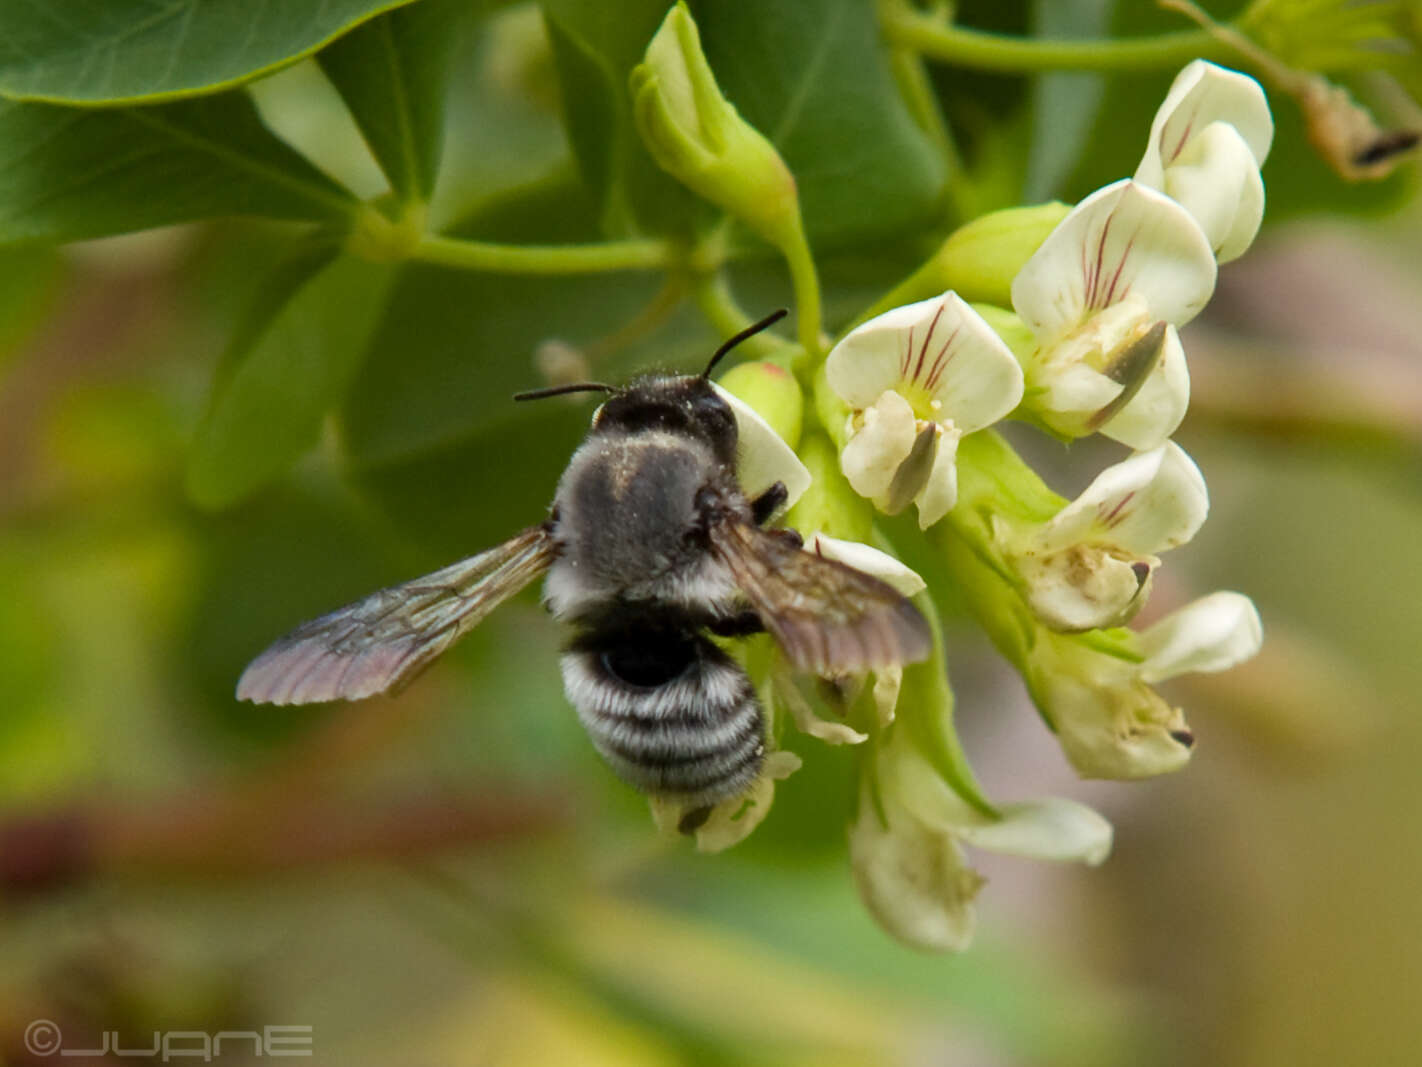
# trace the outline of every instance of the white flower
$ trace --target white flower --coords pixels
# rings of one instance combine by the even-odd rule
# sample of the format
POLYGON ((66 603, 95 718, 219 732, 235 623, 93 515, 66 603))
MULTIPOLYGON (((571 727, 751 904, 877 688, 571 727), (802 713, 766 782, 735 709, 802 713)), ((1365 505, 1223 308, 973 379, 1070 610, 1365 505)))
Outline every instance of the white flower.
POLYGON ((1137 662, 1059 635, 1047 634, 1032 647, 1026 677, 1038 706, 1053 725, 1069 760, 1081 776, 1118 779, 1141 778, 1176 770, 1188 760, 1194 739, 1179 708, 1170 707, 1150 685, 1186 672, 1219 672, 1255 655, 1262 641, 1262 625, 1253 603, 1240 593, 1217 592, 1185 606, 1134 636, 1142 659, 1137 662))
POLYGON ((840 466, 854 490, 886 512, 894 515, 916 501, 922 528, 937 522, 955 503, 957 492, 955 456, 960 437, 996 422, 1018 405, 1024 389, 1021 369, 1007 347, 979 314, 951 291, 943 296, 891 310, 853 329, 829 354, 825 368, 829 386, 852 408, 840 466))
POLYGON ((1273 134, 1273 123, 1263 90, 1252 77, 1197 59, 1181 70, 1155 117, 1148 146, 1134 179, 1166 193, 1187 209, 1201 225, 1220 264, 1239 257, 1253 241, 1262 220, 1265 194, 1259 170, 1268 154, 1273 134))
MULTIPOLYGON (((704 852, 719 852, 742 841, 764 820, 773 803, 775 782, 786 778, 801 766, 799 756, 781 749, 767 754, 760 775, 745 793, 718 803, 693 832, 698 850, 704 852)), ((682 820, 688 813, 685 805, 667 798, 650 797, 649 801, 654 821, 660 831, 669 836, 679 832, 682 820)))
POLYGON ((1130 179, 1100 189, 1075 207, 1025 264, 1011 286, 1014 309, 1036 338, 1037 347, 1025 361, 1026 407, 1053 431, 1075 438, 1097 430, 1136 449, 1154 449, 1178 427, 1188 405, 1189 379, 1176 328, 1196 316, 1213 292, 1217 269, 1212 247, 1192 215, 1168 196, 1130 179))
POLYGON ((738 432, 737 477, 743 491, 748 499, 754 499, 778 481, 784 483, 788 496, 783 508, 791 506, 811 484, 812 476, 794 451, 752 407, 713 381, 712 388, 730 407, 735 418, 738 432))
MULTIPOLYGON (((806 550, 847 565, 881 580, 906 597, 912 597, 926 588, 926 584, 920 576, 893 556, 865 544, 830 537, 822 533, 814 533, 805 543, 806 550)), ((834 722, 820 717, 797 686, 793 675, 782 662, 773 674, 773 691, 779 704, 788 710, 798 729, 828 744, 858 744, 868 739, 867 735, 841 722, 834 722)), ((902 667, 893 667, 876 672, 873 697, 881 725, 892 722, 902 677, 902 667)))
POLYGON ((1054 630, 1070 632, 1119 625, 1128 620, 1143 603, 1146 584, 1159 563, 1158 554, 1188 542, 1202 525, 1208 510, 1208 495, 1203 477, 1190 457, 1171 441, 1161 447, 1135 455, 1104 470, 1080 496, 1008 551, 1025 588, 1024 594, 1039 619, 1054 630))
POLYGON ((970 944, 976 922, 974 899, 983 879, 966 863, 961 844, 1037 859, 1100 864, 1111 850, 1112 826, 1094 810, 1070 801, 1052 798, 1003 806, 996 817, 978 811, 963 800, 910 744, 901 726, 878 754, 872 786, 867 774, 862 782, 859 811, 850 831, 850 851, 856 883, 867 908, 887 931, 910 946, 939 951, 960 951, 970 944))

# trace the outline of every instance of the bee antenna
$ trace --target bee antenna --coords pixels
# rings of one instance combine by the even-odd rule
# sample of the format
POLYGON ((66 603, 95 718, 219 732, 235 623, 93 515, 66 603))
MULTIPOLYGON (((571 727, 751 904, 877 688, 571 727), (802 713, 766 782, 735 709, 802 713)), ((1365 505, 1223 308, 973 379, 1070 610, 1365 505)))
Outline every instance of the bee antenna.
POLYGON ((584 382, 555 386, 522 392, 514 395, 513 400, 522 401, 538 399, 579 392, 591 392, 598 391, 606 393, 612 393, 616 391, 614 387, 602 383, 590 382, 584 382))
POLYGON ((738 345, 749 338, 766 330, 788 314, 788 309, 780 308, 766 317, 742 330, 727 340, 716 350, 702 374, 703 379, 708 378, 714 368, 723 357, 738 345))

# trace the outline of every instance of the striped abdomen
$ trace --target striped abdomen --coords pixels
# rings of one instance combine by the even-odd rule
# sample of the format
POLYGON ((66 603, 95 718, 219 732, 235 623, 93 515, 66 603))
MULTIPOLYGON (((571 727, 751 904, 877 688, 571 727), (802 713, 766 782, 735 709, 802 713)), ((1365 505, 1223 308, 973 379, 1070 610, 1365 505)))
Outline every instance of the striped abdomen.
POLYGON ((649 794, 678 799, 689 805, 708 805, 744 792, 758 776, 764 753, 762 713, 748 677, 728 655, 703 636, 690 631, 662 630, 609 634, 596 631, 579 636, 561 661, 566 692, 598 751, 623 780, 649 794))

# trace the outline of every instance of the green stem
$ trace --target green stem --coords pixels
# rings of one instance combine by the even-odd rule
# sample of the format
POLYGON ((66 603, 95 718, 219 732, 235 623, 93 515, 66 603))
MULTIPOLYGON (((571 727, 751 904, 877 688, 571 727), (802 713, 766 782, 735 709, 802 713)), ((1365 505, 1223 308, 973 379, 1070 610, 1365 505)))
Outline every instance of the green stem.
MULTIPOLYGON (((960 798, 981 814, 996 819, 1000 814, 985 794, 968 760, 954 726, 955 696, 950 682, 944 648, 944 639, 937 606, 930 593, 916 598, 916 603, 932 631, 932 654, 927 662, 905 667, 896 718, 901 727, 914 737, 918 749, 960 798)), ((878 530, 872 536, 876 547, 897 556, 894 545, 878 530)))
POLYGON ((782 246, 791 277, 796 306, 797 336, 804 354, 796 361, 796 371, 817 367, 821 354, 822 313, 820 288, 813 256, 801 226, 796 226, 782 246))
POLYGON ((1139 71, 1178 67, 1196 58, 1220 59, 1229 51, 1216 35, 1206 30, 1177 31, 1156 36, 1111 40, 1062 40, 1017 38, 944 24, 929 16, 907 10, 886 11, 881 22, 889 44, 913 49, 929 58, 964 67, 1003 72, 1026 73, 1058 70, 1081 70, 1099 72, 1139 71))
MULTIPOLYGON (((724 273, 716 273, 699 276, 693 284, 692 294, 698 306, 719 336, 730 337, 750 326, 754 321, 734 298, 724 273)), ((765 331, 742 342, 738 349, 757 358, 765 359, 788 367, 797 353, 797 346, 770 331, 765 331)))
POLYGON ((652 270, 670 267, 677 262, 680 254, 676 245, 665 240, 641 239, 582 245, 507 245, 435 235, 424 236, 409 254, 409 259, 468 270, 515 274, 554 275, 607 272, 626 270, 652 270))

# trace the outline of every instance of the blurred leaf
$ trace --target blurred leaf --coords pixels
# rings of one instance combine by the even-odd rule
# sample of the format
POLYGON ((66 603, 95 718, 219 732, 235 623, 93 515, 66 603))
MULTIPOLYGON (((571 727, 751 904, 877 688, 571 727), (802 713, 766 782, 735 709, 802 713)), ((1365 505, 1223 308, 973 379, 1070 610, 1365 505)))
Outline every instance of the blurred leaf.
POLYGON ((51 248, 0 248, 0 381, 12 358, 53 311, 53 304, 61 289, 60 281, 64 273, 58 252, 51 248))
POLYGON ((451 56, 456 44, 462 44, 464 17, 474 9, 469 0, 423 0, 367 22, 318 54, 319 64, 341 95, 396 194, 403 200, 429 200, 438 172, 443 139, 446 86, 451 56))
POLYGON ((189 495, 202 507, 219 508, 236 502, 281 475, 317 440, 323 418, 339 401, 384 306, 384 297, 395 270, 392 265, 374 264, 322 250, 293 261, 261 294, 248 321, 241 326, 225 359, 228 366, 215 385, 212 401, 198 431, 188 462, 186 484, 189 495))
POLYGON ((557 66, 568 135, 584 179, 596 203, 601 230, 606 234, 621 236, 641 231, 687 233, 698 218, 708 217, 707 208, 655 165, 633 127, 628 83, 632 68, 641 62, 646 47, 670 6, 669 0, 630 0, 617 4, 586 3, 581 0, 541 0, 557 66))
POLYGON ((279 3, 236 5, 215 0, 185 0, 159 5, 141 0, 67 0, 61 5, 12 1, 0 5, 0 94, 12 98, 78 103, 154 102, 233 86, 298 60, 377 13, 397 7, 410 0, 283 0, 279 3))
MULTIPOLYGON (((533 417, 540 404, 514 405, 511 394, 540 384, 533 357, 539 343, 555 338, 576 346, 606 336, 634 316, 660 288, 660 278, 632 274, 543 278, 474 274, 413 265, 401 278, 344 409, 345 441, 352 464, 359 469, 381 466, 442 448, 497 425, 533 417)), ((460 236, 514 242, 591 240, 596 232, 591 209, 580 188, 565 181, 531 187, 486 208, 455 230, 460 236)), ((597 366, 597 373, 606 375, 630 364, 646 349, 623 349, 613 367, 597 366)))
POLYGON ((172 669, 201 699, 185 701, 182 706, 219 729, 223 735, 253 742, 278 742, 313 725, 327 714, 331 706, 299 707, 256 706, 234 700, 235 684, 243 668, 262 648, 297 624, 402 577, 391 564, 346 494, 278 489, 245 508, 208 520, 199 518, 197 530, 205 555, 193 587, 187 617, 170 636, 172 669))
POLYGON ((127 232, 212 216, 241 214, 305 220, 344 219, 355 206, 354 197, 264 128, 246 94, 234 93, 155 107, 99 111, 0 101, 0 244, 27 241, 61 242, 127 232))
POLYGON ((746 119, 774 143, 795 175, 808 234, 816 247, 896 234, 916 225, 929 226, 941 216, 944 165, 900 98, 879 39, 873 5, 859 0, 802 0, 793 4, 756 4, 730 0, 695 0, 691 5, 701 32, 704 49, 724 93, 746 119))
MULTIPOLYGON (((1035 203, 1053 198, 1069 176, 1086 145, 1103 98, 1104 78, 1093 73, 1053 72, 1034 77, 1031 91, 1032 136, 1023 191, 1024 202, 1035 203)), ((1036 36, 1043 38, 1093 39, 1107 37, 1116 0, 1033 0, 1033 20, 1036 36)))
POLYGON ((35 569, 22 553, 0 550, 0 587, 6 591, 0 598, 0 689, 5 695, 0 710, 0 756, 8 760, 23 756, 12 751, 12 746, 23 741, 25 727, 42 711, 60 661, 62 638, 36 587, 35 569))

